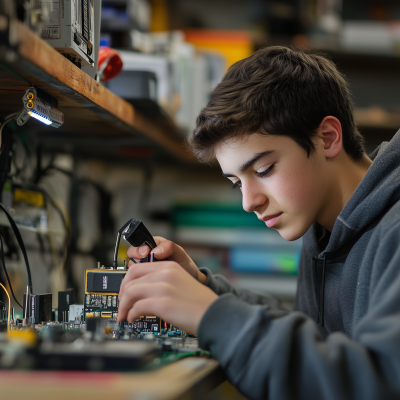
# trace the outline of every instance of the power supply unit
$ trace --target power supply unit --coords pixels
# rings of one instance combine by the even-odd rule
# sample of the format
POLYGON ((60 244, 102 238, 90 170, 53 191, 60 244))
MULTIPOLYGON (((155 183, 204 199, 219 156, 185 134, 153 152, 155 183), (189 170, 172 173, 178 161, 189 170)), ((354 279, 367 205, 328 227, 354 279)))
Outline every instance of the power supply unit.
MULTIPOLYGON (((97 26, 100 24, 100 20, 95 20, 95 8, 101 7, 101 1, 97 0, 51 0, 53 6, 52 11, 47 20, 43 21, 43 25, 41 37, 80 68, 83 66, 91 66, 97 68, 95 64, 95 50, 97 26)), ((50 0, 41 0, 42 3, 50 2, 50 0)), ((96 16, 100 14, 96 11, 96 16)))

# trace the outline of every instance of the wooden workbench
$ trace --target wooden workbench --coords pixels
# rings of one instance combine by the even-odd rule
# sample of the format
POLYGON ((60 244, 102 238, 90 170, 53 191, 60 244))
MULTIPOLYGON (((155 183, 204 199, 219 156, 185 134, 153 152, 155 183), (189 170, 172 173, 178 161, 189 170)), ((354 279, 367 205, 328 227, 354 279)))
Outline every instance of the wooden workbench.
POLYGON ((37 371, 0 371, 0 383, 2 399, 59 400, 76 400, 80 399, 95 400, 195 400, 205 399, 207 393, 222 383, 225 379, 217 361, 209 358, 195 357, 189 357, 170 364, 152 372, 120 373, 102 372, 37 371))

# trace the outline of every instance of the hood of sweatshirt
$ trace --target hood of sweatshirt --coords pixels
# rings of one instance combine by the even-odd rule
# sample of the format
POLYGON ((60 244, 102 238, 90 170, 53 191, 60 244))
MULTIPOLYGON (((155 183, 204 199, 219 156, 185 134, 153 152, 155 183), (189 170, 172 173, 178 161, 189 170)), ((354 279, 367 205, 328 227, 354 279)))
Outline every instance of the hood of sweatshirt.
POLYGON ((369 156, 373 161, 366 174, 345 206, 339 215, 335 223, 331 233, 327 230, 317 223, 314 223, 305 234, 305 241, 308 251, 315 256, 323 257, 324 252, 333 252, 339 249, 351 240, 356 235, 363 230, 389 208, 394 203, 400 199, 400 129, 395 135, 390 142, 384 142, 369 156))

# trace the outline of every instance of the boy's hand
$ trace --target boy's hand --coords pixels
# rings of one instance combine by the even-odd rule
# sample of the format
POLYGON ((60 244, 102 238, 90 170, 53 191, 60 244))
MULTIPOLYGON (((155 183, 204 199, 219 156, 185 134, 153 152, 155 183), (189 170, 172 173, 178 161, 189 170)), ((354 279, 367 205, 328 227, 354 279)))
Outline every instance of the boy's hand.
POLYGON ((125 321, 132 322, 141 315, 156 315, 191 334, 196 334, 201 319, 207 309, 218 296, 210 289, 202 284, 175 262, 171 261, 160 261, 162 262, 134 264, 130 267, 122 283, 119 298, 118 322, 125 321))
MULTIPOLYGON (((157 247, 151 251, 159 261, 167 258, 177 263, 196 279, 205 285, 206 280, 206 276, 198 270, 197 266, 184 250, 182 247, 164 238, 156 236, 154 239, 157 244, 157 247)), ((130 246, 127 252, 128 256, 138 261, 147 256, 150 250, 148 246, 145 245, 140 247, 136 247, 130 246)), ((135 264, 130 261, 128 265, 130 267, 135 264)))

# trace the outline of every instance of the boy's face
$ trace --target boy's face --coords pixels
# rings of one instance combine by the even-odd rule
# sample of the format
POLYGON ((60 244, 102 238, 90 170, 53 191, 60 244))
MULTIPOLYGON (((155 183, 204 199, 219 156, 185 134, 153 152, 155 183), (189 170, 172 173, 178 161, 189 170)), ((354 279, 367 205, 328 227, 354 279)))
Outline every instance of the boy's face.
POLYGON ((290 138, 285 136, 252 134, 242 139, 232 140, 217 147, 216 156, 221 166, 223 175, 232 181, 242 192, 242 200, 244 210, 255 213, 259 219, 265 221, 267 226, 278 231, 284 239, 291 241, 300 238, 323 211, 323 207, 328 199, 329 185, 329 170, 321 147, 317 145, 316 150, 308 158, 306 151, 290 138))

